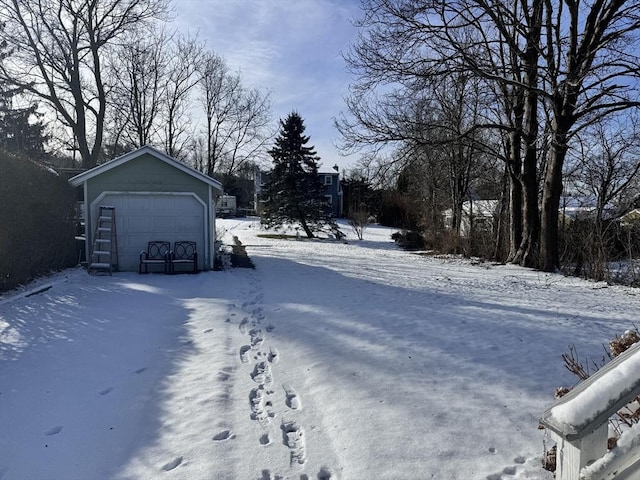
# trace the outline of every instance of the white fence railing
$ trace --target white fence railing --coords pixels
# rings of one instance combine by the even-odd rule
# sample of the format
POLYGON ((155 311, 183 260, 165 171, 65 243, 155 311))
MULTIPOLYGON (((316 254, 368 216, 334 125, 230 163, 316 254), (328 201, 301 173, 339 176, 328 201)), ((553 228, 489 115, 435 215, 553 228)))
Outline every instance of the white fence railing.
POLYGON ((550 408, 544 412, 541 422, 550 433, 551 438, 556 444, 556 480, 640 480, 640 426, 636 425, 621 436, 616 447, 607 453, 608 427, 608 419, 640 394, 640 343, 637 343, 578 385, 570 392, 561 398, 550 408))

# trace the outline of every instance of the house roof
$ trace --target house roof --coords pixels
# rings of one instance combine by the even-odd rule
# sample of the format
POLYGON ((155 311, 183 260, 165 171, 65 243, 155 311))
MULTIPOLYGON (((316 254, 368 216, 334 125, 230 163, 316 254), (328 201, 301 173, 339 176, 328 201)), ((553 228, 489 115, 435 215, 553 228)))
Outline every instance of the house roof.
POLYGON ((623 225, 629 225, 633 223, 638 222, 640 221, 640 208, 636 208, 619 217, 623 225))
MULTIPOLYGON (((463 203, 462 210, 463 214, 469 216, 470 212, 473 211, 473 215, 477 217, 483 216, 488 217, 494 216, 498 209, 499 204, 499 200, 476 200, 472 202, 467 201, 463 203)), ((451 217, 453 214, 453 209, 448 209, 443 212, 443 215, 451 217)))
POLYGON ((192 168, 185 165, 177 160, 150 146, 144 146, 137 149, 84 172, 71 178, 69 181, 73 186, 79 186, 88 180, 137 158, 145 154, 148 154, 166 163, 171 166, 184 172, 211 186, 222 194, 223 188, 220 182, 192 168))

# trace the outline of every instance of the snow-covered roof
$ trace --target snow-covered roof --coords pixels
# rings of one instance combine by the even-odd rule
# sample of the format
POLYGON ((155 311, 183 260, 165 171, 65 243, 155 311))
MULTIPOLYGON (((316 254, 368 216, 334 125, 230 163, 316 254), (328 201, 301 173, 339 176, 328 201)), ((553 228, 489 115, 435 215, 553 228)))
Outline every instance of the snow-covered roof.
POLYGON ((633 223, 640 222, 640 208, 637 208, 630 211, 623 215, 619 218, 622 224, 624 225, 628 225, 633 223))
POLYGON ((220 192, 224 191, 223 190, 221 183, 214 179, 192 168, 185 165, 174 158, 152 147, 147 145, 130 152, 75 176, 68 181, 74 186, 79 186, 88 180, 137 158, 143 155, 148 154, 194 177, 211 186, 220 192))
MULTIPOLYGON (((476 200, 471 202, 467 201, 463 203, 463 213, 468 217, 472 211, 475 217, 491 217, 497 213, 499 202, 498 200, 476 200)), ((453 209, 447 209, 442 214, 446 216, 452 216, 453 212, 453 209)))

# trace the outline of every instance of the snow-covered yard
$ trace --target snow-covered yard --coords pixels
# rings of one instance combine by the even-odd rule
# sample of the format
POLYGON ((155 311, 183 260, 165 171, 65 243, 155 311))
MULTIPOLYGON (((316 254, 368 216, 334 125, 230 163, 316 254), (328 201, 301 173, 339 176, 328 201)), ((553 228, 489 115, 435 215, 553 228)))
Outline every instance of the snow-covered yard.
POLYGON ((602 344, 640 319, 640 291, 521 269, 418 255, 398 250, 390 240, 391 229, 370 226, 363 241, 336 242, 260 239, 256 220, 218 220, 219 227, 242 241, 257 268, 174 276, 121 273, 111 276, 88 276, 84 270, 70 270, 42 282, 52 288, 31 296, 11 294, 0 300, 0 479, 5 480, 165 479, 334 479, 349 480, 372 479, 551 479, 541 467, 543 433, 537 429, 539 416, 552 403, 553 388, 575 383, 559 357, 574 342, 581 356, 602 357, 602 344))

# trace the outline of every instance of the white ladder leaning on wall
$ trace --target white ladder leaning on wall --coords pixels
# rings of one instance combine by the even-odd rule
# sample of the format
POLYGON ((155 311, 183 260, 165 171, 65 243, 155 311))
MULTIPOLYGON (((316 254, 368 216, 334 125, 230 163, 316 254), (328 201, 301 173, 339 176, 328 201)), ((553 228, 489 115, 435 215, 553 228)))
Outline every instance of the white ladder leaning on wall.
POLYGON ((93 245, 90 264, 89 262, 88 272, 96 274, 100 273, 111 275, 113 271, 118 269, 118 254, 116 224, 115 211, 115 207, 111 206, 100 206, 96 229, 93 240, 93 245))

